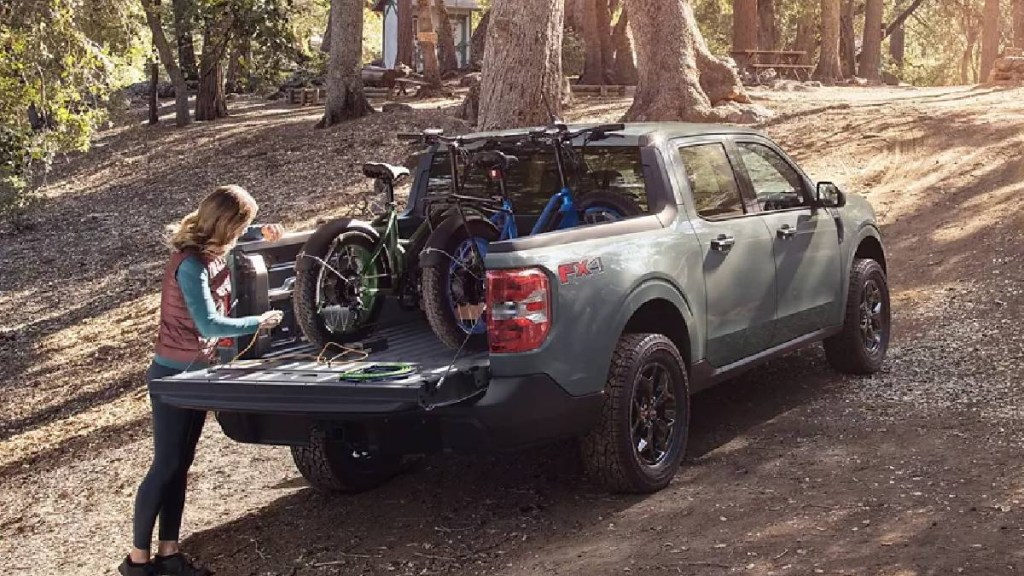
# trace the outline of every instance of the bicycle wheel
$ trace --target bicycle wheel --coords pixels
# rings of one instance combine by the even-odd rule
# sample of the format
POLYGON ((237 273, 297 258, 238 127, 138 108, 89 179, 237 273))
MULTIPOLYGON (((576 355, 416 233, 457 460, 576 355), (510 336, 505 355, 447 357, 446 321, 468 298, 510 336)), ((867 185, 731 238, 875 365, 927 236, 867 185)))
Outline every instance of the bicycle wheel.
POLYGON ((308 340, 321 349, 331 343, 349 342, 364 336, 373 330, 380 314, 384 299, 379 290, 380 281, 385 273, 381 255, 375 258, 376 242, 365 233, 348 230, 332 238, 310 237, 303 249, 303 255, 313 261, 297 273, 293 299, 294 310, 297 322, 308 340))

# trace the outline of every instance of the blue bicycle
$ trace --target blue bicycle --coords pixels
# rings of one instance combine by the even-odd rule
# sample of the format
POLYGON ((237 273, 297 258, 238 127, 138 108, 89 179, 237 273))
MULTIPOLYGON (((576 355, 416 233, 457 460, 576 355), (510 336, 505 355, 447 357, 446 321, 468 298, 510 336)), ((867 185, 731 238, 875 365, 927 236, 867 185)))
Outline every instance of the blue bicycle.
POLYGON ((489 217, 454 213, 435 229, 420 257, 422 305, 434 332, 445 345, 453 349, 479 351, 487 348, 485 315, 486 275, 484 264, 489 242, 520 237, 516 221, 514 205, 507 188, 507 172, 518 162, 517 157, 500 151, 524 144, 553 149, 560 190, 550 197, 529 234, 536 234, 575 227, 579 225, 613 221, 642 214, 641 208, 631 197, 608 190, 594 190, 577 198, 570 185, 570 174, 577 178, 587 172, 583 156, 571 146, 577 137, 584 136, 583 151, 590 141, 607 137, 609 133, 624 130, 623 124, 603 125, 570 132, 564 124, 555 125, 523 135, 488 139, 469 160, 470 166, 485 171, 489 179, 497 184, 500 196, 489 204, 461 193, 451 195, 456 200, 473 198, 475 206, 491 212, 489 217))

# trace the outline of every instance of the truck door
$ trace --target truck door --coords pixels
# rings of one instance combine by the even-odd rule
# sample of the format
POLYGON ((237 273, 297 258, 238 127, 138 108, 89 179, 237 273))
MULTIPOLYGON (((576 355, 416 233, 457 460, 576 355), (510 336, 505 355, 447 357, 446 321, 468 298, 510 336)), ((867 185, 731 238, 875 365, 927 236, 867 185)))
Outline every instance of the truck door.
POLYGON ((772 327, 776 310, 775 266, 772 253, 772 238, 754 212, 751 202, 744 202, 733 167, 722 142, 697 142, 682 144, 678 148, 684 187, 688 188, 692 226, 701 246, 706 299, 706 356, 710 364, 716 368, 725 366, 768 348, 773 340, 772 327))
POLYGON ((778 151, 761 141, 741 139, 735 142, 736 155, 744 170, 741 181, 755 197, 762 220, 772 238, 777 287, 777 316, 775 330, 775 344, 781 344, 802 336, 837 324, 840 320, 842 281, 841 263, 836 222, 828 210, 813 208, 811 204, 812 194, 807 179, 778 151))

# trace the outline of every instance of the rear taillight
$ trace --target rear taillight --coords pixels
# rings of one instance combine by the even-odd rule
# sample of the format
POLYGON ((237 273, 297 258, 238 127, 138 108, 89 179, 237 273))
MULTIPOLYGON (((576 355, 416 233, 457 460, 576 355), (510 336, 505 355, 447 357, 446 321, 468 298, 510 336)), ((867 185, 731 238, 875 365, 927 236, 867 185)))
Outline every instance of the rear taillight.
POLYGON ((487 271, 487 300, 488 336, 490 351, 494 353, 513 353, 530 351, 541 347, 549 332, 551 323, 550 304, 550 287, 547 275, 539 269, 510 269, 487 271))

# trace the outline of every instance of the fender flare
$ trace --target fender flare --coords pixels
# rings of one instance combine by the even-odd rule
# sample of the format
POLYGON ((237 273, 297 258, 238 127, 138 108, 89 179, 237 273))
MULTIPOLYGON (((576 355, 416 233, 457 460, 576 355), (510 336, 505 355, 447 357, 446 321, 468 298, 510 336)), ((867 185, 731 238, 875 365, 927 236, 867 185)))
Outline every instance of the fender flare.
MULTIPOLYGON (((429 235, 418 257, 420 268, 442 265, 446 260, 443 253, 449 238, 453 232, 464 224, 464 220, 462 216, 456 212, 444 219, 429 235)), ((471 221, 478 220, 493 225, 490 221, 477 213, 467 213, 465 221, 471 221)))
MULTIPOLYGON (((365 234, 374 241, 380 240, 379 233, 366 221, 348 218, 338 218, 324 223, 318 227, 314 233, 306 240, 296 257, 295 268, 297 273, 306 272, 315 261, 308 258, 303 258, 302 255, 308 252, 317 253, 322 253, 333 239, 346 231, 358 231, 365 234)), ((385 266, 389 268, 388 262, 385 258, 385 266)))
POLYGON ((680 288, 670 280, 658 277, 652 277, 642 281, 627 295, 620 307, 621 311, 617 317, 614 325, 618 328, 618 334, 622 334, 631 319, 642 306, 656 300, 665 300, 674 306, 682 318, 689 345, 689 349, 679 351, 693 364, 704 358, 704 347, 699 328, 691 304, 680 288))

